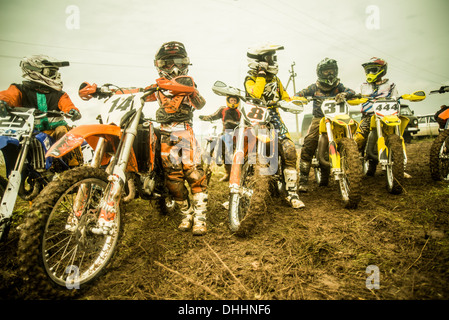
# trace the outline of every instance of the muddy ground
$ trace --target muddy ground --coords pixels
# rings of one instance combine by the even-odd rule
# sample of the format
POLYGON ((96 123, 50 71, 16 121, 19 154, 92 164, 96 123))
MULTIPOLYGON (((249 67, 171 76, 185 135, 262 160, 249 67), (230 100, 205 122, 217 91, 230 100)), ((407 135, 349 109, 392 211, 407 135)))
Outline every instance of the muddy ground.
MULTIPOLYGON (((92 286, 84 290, 77 299, 99 300, 114 299, 154 300, 206 299, 318 300, 447 300, 449 296, 449 191, 447 183, 430 180, 428 157, 431 140, 415 141, 408 145, 408 162, 407 171, 412 177, 405 181, 405 192, 400 195, 390 195, 385 188, 385 178, 379 166, 375 177, 364 177, 363 198, 357 210, 342 209, 337 185, 333 182, 327 187, 318 187, 311 181, 312 191, 301 196, 307 207, 299 211, 289 208, 282 199, 267 199, 268 213, 262 216, 252 234, 244 238, 231 234, 227 225, 227 212, 220 204, 227 200, 228 190, 226 183, 217 181, 223 173, 222 167, 215 172, 209 194, 209 215, 207 236, 197 237, 177 231, 178 217, 160 215, 146 201, 137 200, 126 206, 125 232, 120 244, 120 248, 108 272, 92 286), (367 289, 366 282, 369 275, 366 271, 369 265, 379 269, 379 288, 367 289)), ((22 289, 22 282, 15 255, 18 237, 17 231, 13 229, 7 243, 0 244, 0 299, 23 299, 27 294, 22 289)), ((26 210, 26 203, 16 205, 17 225, 26 210)))

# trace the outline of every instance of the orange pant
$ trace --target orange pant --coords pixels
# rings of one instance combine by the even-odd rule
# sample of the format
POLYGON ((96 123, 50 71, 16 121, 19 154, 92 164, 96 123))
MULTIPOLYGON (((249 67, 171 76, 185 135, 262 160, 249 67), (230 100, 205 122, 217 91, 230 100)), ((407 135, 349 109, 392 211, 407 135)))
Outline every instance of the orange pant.
POLYGON ((191 189, 192 194, 207 191, 207 186, 206 177, 201 165, 201 148, 195 137, 192 129, 188 127, 184 130, 169 132, 161 130, 161 155, 164 171, 166 176, 167 186, 175 201, 182 201, 188 199, 188 191, 184 183, 186 179, 191 189))

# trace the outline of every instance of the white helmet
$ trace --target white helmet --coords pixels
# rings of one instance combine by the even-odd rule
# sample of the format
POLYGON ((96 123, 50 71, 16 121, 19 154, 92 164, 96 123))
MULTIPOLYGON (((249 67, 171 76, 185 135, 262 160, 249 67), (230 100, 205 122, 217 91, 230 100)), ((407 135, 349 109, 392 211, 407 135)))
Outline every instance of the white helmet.
POLYGON ((49 57, 45 55, 34 55, 32 56, 23 58, 20 62, 20 66, 23 72, 22 77, 33 82, 45 85, 54 89, 58 91, 62 91, 63 84, 60 73, 58 71, 60 67, 69 66, 69 61, 62 61, 49 57))
POLYGON ((261 63, 268 64, 267 72, 275 75, 278 71, 278 67, 276 53, 277 50, 283 50, 284 46, 267 44, 263 44, 248 49, 247 54, 248 59, 248 64, 249 68, 253 70, 257 70, 261 65, 261 63))

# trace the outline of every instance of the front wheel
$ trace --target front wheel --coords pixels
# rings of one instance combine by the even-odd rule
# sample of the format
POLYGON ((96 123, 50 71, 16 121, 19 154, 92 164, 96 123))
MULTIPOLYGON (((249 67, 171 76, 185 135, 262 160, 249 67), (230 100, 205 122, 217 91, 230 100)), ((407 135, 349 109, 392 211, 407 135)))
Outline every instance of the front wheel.
POLYGON ((242 167, 240 183, 238 192, 231 192, 229 203, 229 224, 230 230, 238 235, 243 236, 247 235, 254 227, 258 216, 264 212, 266 208, 265 203, 269 188, 269 180, 268 176, 261 175, 260 172, 261 166, 257 164, 250 164, 247 161, 242 167))
POLYGON ((352 139, 346 138, 342 138, 339 143, 340 163, 342 174, 339 180, 339 185, 343 203, 345 208, 356 208, 361 199, 360 191, 361 187, 362 171, 359 160, 357 143, 352 139))
POLYGON ((95 231, 98 223, 100 202, 108 185, 108 175, 101 169, 89 167, 80 167, 65 172, 56 180, 51 182, 34 201, 30 213, 22 227, 18 254, 31 294, 37 294, 41 297, 49 297, 70 296, 80 291, 71 289, 79 289, 96 279, 105 269, 110 262, 116 248, 121 228, 120 211, 118 207, 113 225, 108 234, 101 234, 95 231))
POLYGON ((430 149, 430 162, 429 160, 431 176, 433 180, 438 181, 444 180, 447 181, 449 180, 449 130, 443 130, 439 135, 433 142, 430 149))
POLYGON ((402 193, 403 189, 404 173, 404 153, 402 145, 402 140, 397 134, 393 134, 386 137, 386 146, 388 150, 388 162, 386 168, 387 188, 388 192, 394 194, 398 194, 402 193))

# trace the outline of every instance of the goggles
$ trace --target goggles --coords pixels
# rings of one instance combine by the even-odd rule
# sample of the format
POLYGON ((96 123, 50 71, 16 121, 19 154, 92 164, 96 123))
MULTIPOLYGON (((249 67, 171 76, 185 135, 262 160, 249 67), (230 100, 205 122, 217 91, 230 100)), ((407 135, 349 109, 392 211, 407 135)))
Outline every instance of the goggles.
POLYGON ((55 67, 47 67, 41 68, 33 66, 29 64, 22 64, 21 62, 21 66, 28 70, 38 72, 44 76, 53 79, 51 78, 55 78, 58 76, 59 72, 58 73, 59 68, 55 67))
POLYGON ((174 66, 176 66, 179 68, 183 68, 189 65, 190 63, 190 59, 187 57, 183 58, 178 58, 159 60, 155 60, 154 63, 156 67, 161 68, 170 68, 174 66))
POLYGON ((261 61, 262 60, 266 62, 270 65, 275 64, 273 63, 277 62, 277 56, 274 54, 268 54, 263 56, 262 57, 261 61))
POLYGON ((365 73, 368 74, 373 74, 375 75, 381 72, 382 70, 383 69, 379 66, 369 66, 365 67, 365 73))
POLYGON ((333 76, 337 75, 336 74, 336 70, 332 69, 327 69, 325 70, 324 70, 321 72, 324 77, 333 76))

